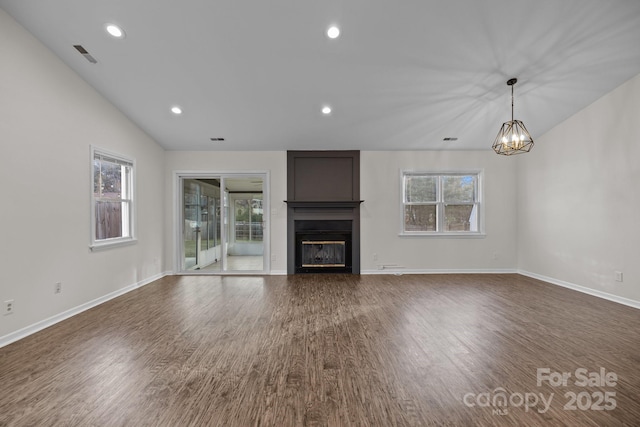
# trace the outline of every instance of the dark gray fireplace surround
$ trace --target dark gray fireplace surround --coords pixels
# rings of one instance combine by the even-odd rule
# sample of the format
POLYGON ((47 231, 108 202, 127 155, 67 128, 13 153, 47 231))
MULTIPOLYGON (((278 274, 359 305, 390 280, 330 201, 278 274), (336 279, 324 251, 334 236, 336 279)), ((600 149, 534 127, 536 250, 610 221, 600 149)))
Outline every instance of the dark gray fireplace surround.
POLYGON ((287 274, 306 273, 343 273, 360 274, 360 181, 360 151, 287 151, 287 274))

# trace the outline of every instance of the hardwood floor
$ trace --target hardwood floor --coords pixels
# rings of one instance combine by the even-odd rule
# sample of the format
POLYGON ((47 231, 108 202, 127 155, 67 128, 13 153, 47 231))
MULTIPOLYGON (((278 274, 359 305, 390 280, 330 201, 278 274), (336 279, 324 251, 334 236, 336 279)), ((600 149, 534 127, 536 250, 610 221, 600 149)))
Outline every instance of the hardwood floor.
POLYGON ((640 418, 640 314, 638 310, 517 275, 408 275, 402 276, 300 275, 259 277, 169 276, 0 349, 0 426, 14 426, 442 426, 547 425, 590 426, 638 425, 640 418), (580 386, 582 367, 592 376, 605 368, 610 384, 580 386), (537 368, 548 368, 552 381, 564 372, 571 373, 566 386, 545 380, 537 386, 537 368), (570 393, 575 393, 574 411, 570 393))

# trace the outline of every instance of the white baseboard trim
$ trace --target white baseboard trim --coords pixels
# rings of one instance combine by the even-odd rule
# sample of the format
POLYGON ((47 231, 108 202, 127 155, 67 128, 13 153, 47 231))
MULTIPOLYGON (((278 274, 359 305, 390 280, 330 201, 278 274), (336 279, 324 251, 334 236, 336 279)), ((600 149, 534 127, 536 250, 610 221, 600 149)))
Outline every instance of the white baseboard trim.
POLYGON ((288 274, 286 270, 271 270, 269 274, 270 275, 278 276, 282 275, 286 275, 288 274))
POLYGON ((17 341, 44 329, 103 303, 146 285, 169 274, 169 272, 162 272, 139 282, 125 287, 93 300, 55 315, 31 325, 23 328, 4 336, 0 337, 0 348, 17 341))
POLYGON ((399 275, 410 274, 414 275, 427 274, 516 274, 519 272, 515 269, 416 269, 394 268, 382 268, 384 269, 368 270, 362 270, 361 275, 399 275))
POLYGON ((553 278, 530 272, 521 270, 517 270, 518 274, 542 281, 548 283, 567 288, 583 293, 618 303, 638 309, 640 309, 640 301, 638 301, 597 290, 583 286, 553 278))

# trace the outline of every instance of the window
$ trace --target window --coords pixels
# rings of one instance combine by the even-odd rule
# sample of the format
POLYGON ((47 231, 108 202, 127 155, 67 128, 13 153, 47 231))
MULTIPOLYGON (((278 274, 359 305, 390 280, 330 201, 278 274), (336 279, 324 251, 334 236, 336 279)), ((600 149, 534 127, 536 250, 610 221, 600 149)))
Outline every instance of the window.
POLYGON ((482 230, 480 218, 481 206, 481 172, 470 172, 432 173, 402 172, 402 235, 482 235, 482 230))
POLYGON ((235 242, 261 242, 263 239, 263 212, 261 195, 249 195, 241 196, 235 200, 235 242))
POLYGON ((130 159, 92 147, 91 153, 92 163, 92 228, 91 245, 92 249, 126 243, 135 242, 133 218, 134 208, 133 202, 134 174, 134 161, 130 159))

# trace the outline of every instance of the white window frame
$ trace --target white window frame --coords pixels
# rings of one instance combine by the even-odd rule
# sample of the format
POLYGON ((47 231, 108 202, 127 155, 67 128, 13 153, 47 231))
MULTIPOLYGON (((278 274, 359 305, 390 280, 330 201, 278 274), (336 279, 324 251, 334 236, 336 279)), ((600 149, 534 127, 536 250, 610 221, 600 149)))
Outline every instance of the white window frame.
POLYGON ((91 145, 90 152, 90 173, 91 177, 90 184, 91 215, 90 226, 90 249, 93 251, 100 250, 123 245, 133 244, 137 242, 136 233, 136 211, 135 188, 136 163, 135 159, 97 147, 91 145), (122 185, 121 192, 121 201, 126 202, 128 207, 123 214, 123 229, 127 230, 124 236, 120 237, 101 239, 97 239, 96 232, 96 204, 100 199, 95 196, 94 191, 95 169, 93 164, 97 157, 129 168, 128 178, 128 182, 122 185))
POLYGON ((472 170, 423 171, 407 170, 400 170, 400 229, 399 236, 404 237, 435 237, 458 238, 481 238, 486 237, 484 223, 484 170, 474 169, 472 170), (465 175, 472 175, 476 176, 476 199, 473 203, 476 205, 477 225, 477 231, 444 231, 445 219, 445 212, 444 208, 446 204, 443 199, 442 184, 442 177, 451 176, 463 176, 465 175), (405 231, 405 206, 409 204, 420 204, 418 203, 406 203, 406 189, 405 178, 408 176, 428 176, 437 177, 436 198, 436 202, 426 203, 436 206, 436 231, 405 231))

